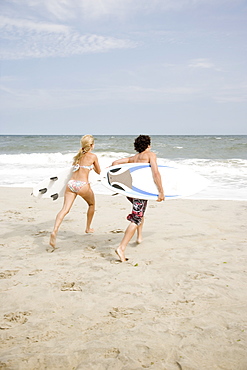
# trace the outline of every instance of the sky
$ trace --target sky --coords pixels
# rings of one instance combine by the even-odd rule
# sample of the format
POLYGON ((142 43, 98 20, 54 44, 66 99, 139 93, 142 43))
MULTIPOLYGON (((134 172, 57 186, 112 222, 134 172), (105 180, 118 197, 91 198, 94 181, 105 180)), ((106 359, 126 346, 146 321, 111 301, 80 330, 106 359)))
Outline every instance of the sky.
POLYGON ((94 135, 108 134, 193 135, 247 135, 247 0, 0 0, 0 86, 1 90, 0 111, 0 134, 46 134, 79 135, 90 133, 94 135))

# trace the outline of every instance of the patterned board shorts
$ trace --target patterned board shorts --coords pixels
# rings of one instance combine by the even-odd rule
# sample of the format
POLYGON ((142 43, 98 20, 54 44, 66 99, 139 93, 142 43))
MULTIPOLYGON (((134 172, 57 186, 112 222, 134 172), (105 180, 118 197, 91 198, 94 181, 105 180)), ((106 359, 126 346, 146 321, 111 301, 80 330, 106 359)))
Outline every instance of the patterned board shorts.
POLYGON ((139 226, 141 224, 147 205, 147 200, 137 199, 135 199, 127 197, 127 198, 132 204, 132 213, 127 216, 127 220, 128 220, 134 223, 139 226))

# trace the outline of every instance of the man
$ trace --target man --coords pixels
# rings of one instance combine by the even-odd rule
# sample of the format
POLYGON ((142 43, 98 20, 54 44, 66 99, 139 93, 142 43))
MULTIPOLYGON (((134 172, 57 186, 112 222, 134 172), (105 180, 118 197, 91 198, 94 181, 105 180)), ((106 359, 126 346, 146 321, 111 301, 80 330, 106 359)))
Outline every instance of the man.
MULTIPOLYGON (((161 178, 158 168, 156 155, 151 150, 151 140, 149 136, 145 135, 139 135, 134 142, 134 148, 138 153, 135 155, 130 157, 117 160, 111 164, 114 165, 129 163, 150 163, 151 168, 154 181, 157 187, 158 191, 158 202, 165 200, 164 192, 163 190, 161 178)), ((137 229, 137 244, 141 243, 142 239, 142 231, 144 219, 144 215, 146 208, 147 204, 147 200, 127 198, 133 205, 132 209, 132 213, 127 216, 127 218, 131 223, 127 228, 125 232, 124 236, 119 246, 116 250, 116 253, 122 262, 126 262, 125 250, 129 242, 137 229)))

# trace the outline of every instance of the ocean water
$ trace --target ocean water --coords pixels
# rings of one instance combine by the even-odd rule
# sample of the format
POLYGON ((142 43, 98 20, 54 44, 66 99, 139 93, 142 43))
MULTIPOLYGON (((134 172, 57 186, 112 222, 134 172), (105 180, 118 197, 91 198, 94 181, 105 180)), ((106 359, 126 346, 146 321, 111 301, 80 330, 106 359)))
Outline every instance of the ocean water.
MULTIPOLYGON (((189 197, 195 199, 214 199, 247 200, 247 136, 177 136, 155 135, 152 138, 152 150, 156 153, 159 164, 182 168, 187 168, 203 176, 210 181, 209 186, 199 193, 189 197)), ((32 187, 45 178, 71 165, 73 157, 80 147, 80 136, 72 136, 62 135, 56 136, 22 135, 1 135, 0 140, 0 186, 21 187, 32 187)), ((115 159, 135 154, 133 144, 135 136, 100 135, 95 137, 95 152, 98 156, 101 167, 109 166, 115 159)))

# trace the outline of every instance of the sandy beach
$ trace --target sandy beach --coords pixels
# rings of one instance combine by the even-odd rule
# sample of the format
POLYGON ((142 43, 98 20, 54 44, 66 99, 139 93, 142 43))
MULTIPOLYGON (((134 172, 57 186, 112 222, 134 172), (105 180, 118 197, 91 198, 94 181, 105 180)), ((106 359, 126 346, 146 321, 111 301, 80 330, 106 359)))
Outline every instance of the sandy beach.
POLYGON ((96 196, 96 212, 93 224, 96 233, 89 235, 84 233, 86 206, 81 198, 76 199, 74 207, 61 226, 57 241, 57 249, 52 253, 48 243, 55 217, 63 202, 61 198, 54 202, 48 199, 38 199, 31 196, 31 188, 1 188, 0 189, 1 211, 1 270, 1 306, 0 321, 1 345, 0 368, 14 370, 55 369, 118 370, 156 369, 173 370, 247 370, 247 238, 246 228, 247 212, 247 202, 242 201, 188 200, 184 199, 168 201, 162 203, 150 202, 146 213, 143 244, 137 245, 134 239, 127 248, 126 255, 129 259, 127 263, 118 263, 115 250, 128 223, 126 217, 130 209, 130 203, 122 196, 96 196))

